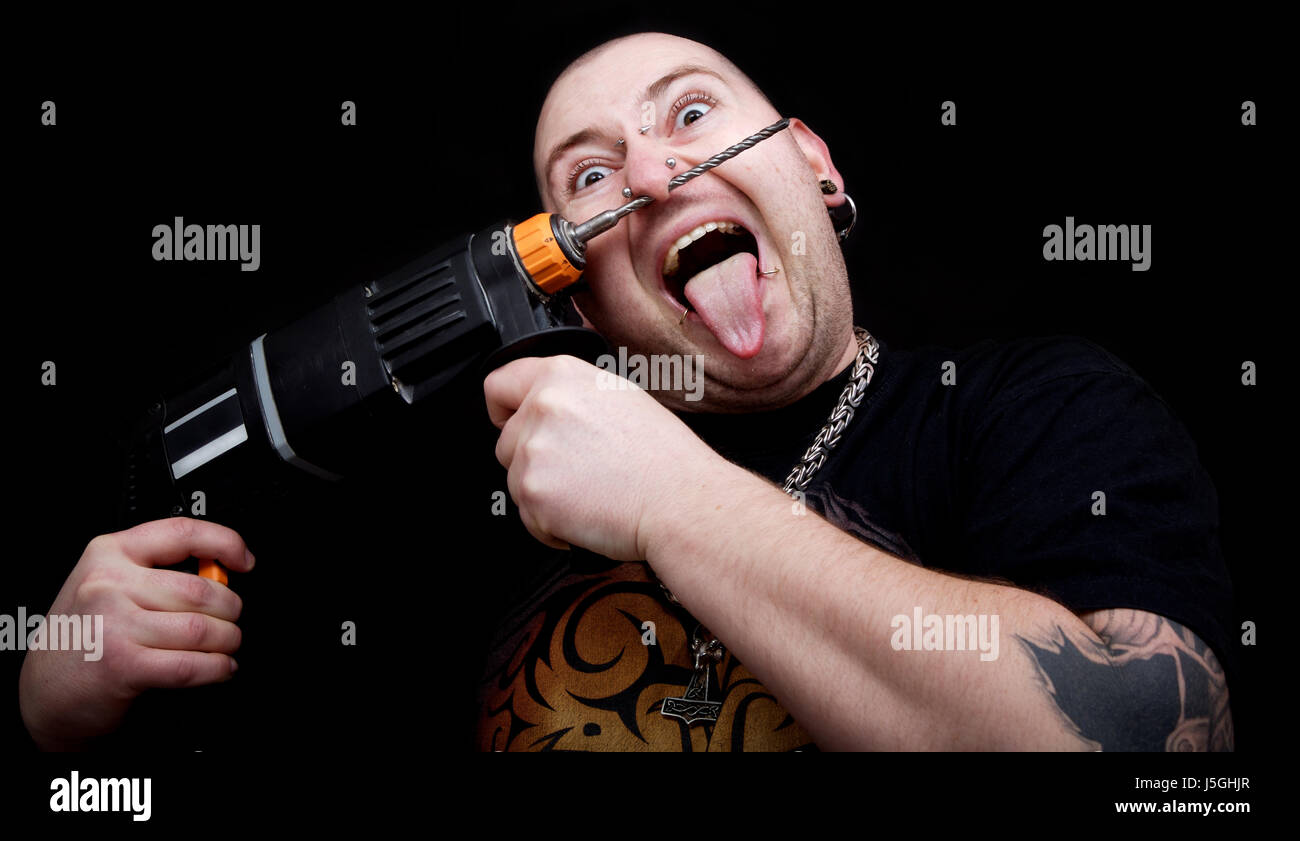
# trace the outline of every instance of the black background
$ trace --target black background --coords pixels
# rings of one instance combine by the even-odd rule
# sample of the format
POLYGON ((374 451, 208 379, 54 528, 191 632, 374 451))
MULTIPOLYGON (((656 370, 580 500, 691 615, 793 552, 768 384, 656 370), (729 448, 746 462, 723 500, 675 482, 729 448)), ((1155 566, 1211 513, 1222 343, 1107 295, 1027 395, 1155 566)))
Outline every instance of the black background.
MULTIPOLYGON (((1117 25, 1085 46, 1058 55, 1056 33, 988 42, 918 31, 906 40, 874 19, 772 12, 689 23, 677 10, 642 16, 607 8, 581 15, 568 5, 566 14, 460 10, 423 24, 412 43, 337 49, 335 60, 287 58, 265 72, 240 62, 238 44, 227 45, 222 63, 187 74, 147 52, 111 65, 30 64, 19 75, 21 98, 11 122, 8 348, 11 496, 5 520, 22 539, 0 575, 0 611, 46 609, 89 538, 111 529, 119 476, 114 438, 157 390, 346 287, 371 279, 455 235, 538 211, 529 155, 536 112, 551 78, 574 56, 610 36, 649 28, 695 37, 723 51, 756 80, 785 116, 799 116, 823 137, 862 215, 846 249, 859 323, 894 346, 963 345, 985 337, 1073 334, 1093 339, 1125 360, 1167 400, 1189 430, 1220 494, 1223 546, 1235 584, 1238 618, 1269 626, 1265 595, 1273 589, 1287 478, 1276 396, 1283 380, 1283 251, 1294 216, 1283 213, 1283 101, 1260 53, 1230 57, 1212 41, 1189 42, 1168 30, 1172 59, 1117 25), (151 229, 179 215, 192 222, 262 225, 261 270, 240 273, 237 264, 153 262, 151 229), (1152 268, 1134 273, 1126 263, 1046 263, 1041 231, 1069 215, 1079 223, 1152 225, 1152 268), (356 101, 359 126, 341 127, 339 104, 356 101), (39 105, 57 101, 58 126, 39 125, 39 105), (958 126, 940 126, 940 102, 956 101, 958 126), (1241 126, 1241 102, 1257 103, 1260 126, 1241 126), (57 361, 58 386, 40 386, 40 365, 57 361), (1241 385, 1242 361, 1258 364, 1259 386, 1241 385)), ((516 524, 489 517, 489 490, 503 487, 481 405, 447 407, 447 429, 431 430, 427 471, 411 467, 394 487, 287 511, 274 554, 248 536, 264 577, 247 576, 244 673, 288 670, 302 678, 300 694, 231 713, 232 733, 268 751, 325 748, 468 750, 468 700, 484 629, 529 568, 528 557, 479 550, 488 528, 527 545, 516 524), (250 645, 257 630, 286 634, 286 615, 296 628, 297 649, 250 645), (342 619, 358 621, 359 646, 344 650, 336 640, 342 619)), ((1270 661, 1266 645, 1241 650, 1242 674, 1231 692, 1240 751, 1261 751, 1271 738, 1263 716, 1270 661)), ((0 653, 10 687, 21 655, 0 653)))

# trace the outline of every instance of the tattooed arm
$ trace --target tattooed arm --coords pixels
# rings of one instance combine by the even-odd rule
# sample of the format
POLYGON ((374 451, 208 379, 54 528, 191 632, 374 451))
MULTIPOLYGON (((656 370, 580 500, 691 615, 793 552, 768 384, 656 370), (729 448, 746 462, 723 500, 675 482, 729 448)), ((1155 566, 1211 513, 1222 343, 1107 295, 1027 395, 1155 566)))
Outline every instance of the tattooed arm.
POLYGON ((1052 637, 1018 637, 1037 665, 1042 687, 1059 711, 1063 722, 1091 750, 1188 751, 1233 750, 1233 729, 1225 675, 1212 650, 1189 629, 1158 615, 1130 608, 1087 612, 1079 616, 1101 641, 1068 626, 1055 626, 1052 637), (1137 700, 1134 716, 1115 716, 1112 711, 1132 704, 1137 700))
POLYGON ((1140 750, 1230 746, 1227 701, 1221 670, 1204 645, 1185 629, 1150 614, 1120 610, 1077 616, 1059 603, 1024 589, 925 568, 869 546, 815 515, 791 516, 788 496, 735 467, 715 476, 697 474, 669 508, 671 515, 646 529, 648 563, 697 619, 703 622, 762 682, 822 749, 874 750, 1140 750), (948 622, 988 618, 988 651, 949 644, 948 622))

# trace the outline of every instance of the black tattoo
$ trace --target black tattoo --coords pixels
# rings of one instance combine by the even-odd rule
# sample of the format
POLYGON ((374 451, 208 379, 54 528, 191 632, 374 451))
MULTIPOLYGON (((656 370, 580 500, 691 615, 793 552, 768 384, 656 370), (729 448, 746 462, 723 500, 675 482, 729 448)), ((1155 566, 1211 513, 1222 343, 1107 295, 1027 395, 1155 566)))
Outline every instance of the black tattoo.
POLYGON ((1212 650, 1186 627, 1146 611, 1118 609, 1086 613, 1082 618, 1096 633, 1100 642, 1079 631, 1055 627, 1053 638, 1034 640, 1018 636, 1036 664, 1044 689, 1063 717, 1063 724, 1094 750, 1150 751, 1233 750, 1233 728, 1224 672, 1212 650))

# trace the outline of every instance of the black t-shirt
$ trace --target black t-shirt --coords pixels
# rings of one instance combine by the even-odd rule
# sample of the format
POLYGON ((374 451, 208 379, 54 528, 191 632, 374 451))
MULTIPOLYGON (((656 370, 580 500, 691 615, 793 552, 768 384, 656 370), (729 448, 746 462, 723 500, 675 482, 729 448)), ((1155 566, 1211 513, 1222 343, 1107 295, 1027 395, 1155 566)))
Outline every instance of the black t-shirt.
MULTIPOLYGON (((1219 544, 1217 495, 1189 436, 1164 402, 1132 370, 1102 348, 1078 338, 1056 337, 1000 343, 988 341, 963 349, 881 350, 873 380, 843 437, 807 490, 808 504, 841 526, 883 549, 934 569, 1004 581, 1053 599, 1075 613, 1110 607, 1152 611, 1187 626, 1211 646, 1231 676, 1235 668, 1228 639, 1232 604, 1231 585, 1219 544)), ((849 376, 848 369, 796 403, 776 411, 739 416, 686 415, 687 423, 725 457, 781 484, 830 414, 849 376)))
MULTIPOLYGON (((597 677, 602 665, 582 658, 586 643, 605 633, 631 634, 627 651, 641 650, 639 624, 612 610, 614 625, 584 637, 563 622, 600 611, 599 595, 632 599, 635 611, 660 598, 642 563, 617 565, 585 552, 550 551, 526 535, 513 504, 498 504, 506 476, 491 456, 496 434, 476 396, 457 409, 450 433, 431 432, 428 453, 404 463, 392 482, 297 502, 264 528, 245 535, 258 558, 258 570, 231 580, 245 602, 239 674, 229 684, 182 692, 150 692, 136 702, 127 724, 104 746, 245 751, 314 748, 388 749, 408 745, 461 749, 484 743, 473 722, 484 711, 476 692, 487 684, 518 703, 539 688, 535 677, 573 664, 573 674, 597 677), (553 596, 534 601, 562 648, 525 629, 529 644, 520 649, 499 616, 550 585, 553 596), (496 628, 504 672, 482 659, 496 628), (530 645, 543 665, 536 674, 520 664, 530 645), (344 645, 345 622, 356 622, 355 645, 344 645), (519 685, 501 682, 514 669, 519 685)), ((1122 607, 1150 610, 1189 627, 1213 648, 1232 678, 1229 581, 1218 545, 1216 495, 1186 432, 1144 382, 1105 351, 1079 339, 1053 339, 981 344, 964 350, 882 348, 874 377, 852 422, 807 491, 808 505, 859 538, 933 569, 1004 580, 1055 599, 1073 611, 1122 607), (1096 491, 1105 493, 1106 515, 1092 514, 1096 491), (946 361, 954 362, 955 384, 943 383, 946 361)), ((742 415, 683 415, 684 420, 725 457, 780 484, 825 422, 850 375, 848 369, 794 404, 775 411, 742 415)), ((806 747, 778 717, 759 728, 765 701, 757 682, 727 660, 716 677, 731 691, 740 686, 761 746, 806 747)), ((629 722, 645 712, 645 697, 623 690, 572 712, 574 729, 555 749, 625 734, 606 723, 601 734, 589 737, 596 705, 629 722)), ((690 673, 661 643, 665 656, 632 683, 682 687, 690 673)), ((558 731, 539 726, 519 739, 526 745, 558 731)), ((665 607, 661 631, 674 622, 665 607)), ((509 729, 529 723, 516 714, 509 729)))
MULTIPOLYGON (((1213 648, 1232 680, 1234 668, 1228 637, 1232 592, 1217 538, 1217 497, 1187 434, 1161 399, 1127 367, 1096 345, 1070 337, 981 344, 960 351, 938 348, 903 351, 882 347, 873 378, 849 426, 805 492, 805 502, 834 525, 886 551, 939 571, 1000 581, 1053 599, 1075 613, 1112 607, 1151 611, 1187 626, 1213 648)), ((658 700, 681 691, 690 675, 687 641, 695 620, 681 608, 669 609, 644 564, 617 564, 579 551, 555 554, 498 630, 481 683, 476 741, 481 750, 804 750, 816 747, 754 675, 728 653, 710 672, 711 699, 723 703, 716 724, 692 727, 658 716, 658 700), (638 644, 645 619, 660 629, 657 647, 638 644)), ((743 415, 683 414, 683 420, 720 454, 780 485, 823 427, 852 373, 848 369, 787 408, 743 415)))

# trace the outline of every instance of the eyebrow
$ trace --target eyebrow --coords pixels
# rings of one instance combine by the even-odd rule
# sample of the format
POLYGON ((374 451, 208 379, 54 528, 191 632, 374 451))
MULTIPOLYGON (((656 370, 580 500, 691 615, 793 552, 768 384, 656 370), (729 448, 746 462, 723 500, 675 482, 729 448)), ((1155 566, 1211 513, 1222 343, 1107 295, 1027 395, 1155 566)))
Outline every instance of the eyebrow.
MULTIPOLYGON (((675 81, 685 76, 698 73, 712 76, 725 84, 726 80, 716 71, 700 65, 680 65, 650 84, 641 94, 642 101, 651 101, 659 99, 675 81)), ((573 134, 552 148, 548 156, 543 174, 548 184, 551 179, 551 173, 558 160, 574 146, 596 141, 603 137, 603 133, 589 126, 573 134)))

